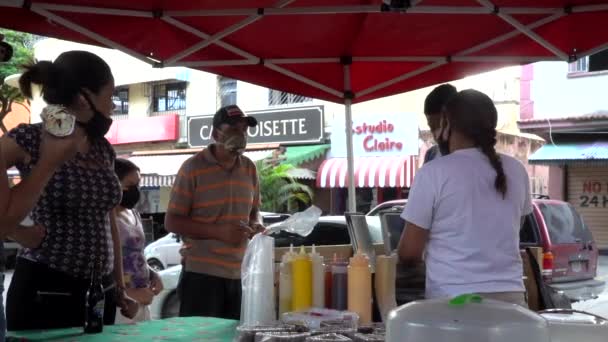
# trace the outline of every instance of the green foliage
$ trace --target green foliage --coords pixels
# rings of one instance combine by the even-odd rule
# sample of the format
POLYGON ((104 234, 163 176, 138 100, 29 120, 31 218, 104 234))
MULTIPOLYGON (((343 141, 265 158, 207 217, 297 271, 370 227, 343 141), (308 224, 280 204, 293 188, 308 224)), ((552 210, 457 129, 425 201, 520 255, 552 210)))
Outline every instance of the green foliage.
POLYGON ((261 201, 261 211, 278 212, 283 212, 297 206, 298 202, 308 205, 312 202, 313 196, 313 190, 309 187, 300 183, 289 174, 289 171, 295 167, 289 164, 284 164, 274 165, 264 160, 261 160, 256 163, 260 185, 261 201))
MULTIPOLYGON (((4 29, 0 29, 0 34, 4 35, 4 41, 10 44, 13 48, 13 57, 8 63, 0 63, 0 123, 11 110, 13 103, 22 103, 27 100, 21 94, 19 89, 4 84, 4 79, 11 75, 21 73, 23 66, 34 62, 33 45, 37 36, 26 33, 13 31, 4 29)), ((0 128, 5 132, 7 131, 3 124, 0 124, 0 128)))

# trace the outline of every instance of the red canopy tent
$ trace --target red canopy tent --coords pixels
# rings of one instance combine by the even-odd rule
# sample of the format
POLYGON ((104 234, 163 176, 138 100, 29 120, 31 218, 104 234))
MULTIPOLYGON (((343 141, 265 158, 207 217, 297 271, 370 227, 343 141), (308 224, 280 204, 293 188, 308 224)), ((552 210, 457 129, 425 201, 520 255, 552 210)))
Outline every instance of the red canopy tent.
MULTIPOLYGON (((608 1, 594 0, 281 0, 199 0, 179 1, 157 0, 50 0, 45 2, 32 0, 0 0, 0 26, 42 35, 115 48, 156 66, 182 66, 196 68, 275 89, 346 104, 346 127, 351 127, 350 104, 407 91, 508 65, 548 60, 570 61, 608 48, 608 1)), ((347 149, 349 157, 349 209, 354 210, 354 184, 351 131, 347 129, 347 149)))

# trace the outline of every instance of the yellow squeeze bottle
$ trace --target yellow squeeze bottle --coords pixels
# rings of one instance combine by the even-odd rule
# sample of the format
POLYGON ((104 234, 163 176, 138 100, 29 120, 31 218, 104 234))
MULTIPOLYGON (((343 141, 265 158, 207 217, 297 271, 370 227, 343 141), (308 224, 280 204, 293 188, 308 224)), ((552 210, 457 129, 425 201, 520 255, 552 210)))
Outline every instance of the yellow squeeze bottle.
POLYGON ((291 309, 294 311, 301 311, 310 309, 312 305, 312 263, 303 246, 301 246, 300 253, 296 255, 291 263, 292 267, 292 305, 291 309))
POLYGON ((370 324, 372 320, 372 285, 371 268, 369 263, 369 259, 365 254, 357 253, 350 259, 350 263, 348 267, 348 310, 357 313, 360 319, 359 324, 370 324))

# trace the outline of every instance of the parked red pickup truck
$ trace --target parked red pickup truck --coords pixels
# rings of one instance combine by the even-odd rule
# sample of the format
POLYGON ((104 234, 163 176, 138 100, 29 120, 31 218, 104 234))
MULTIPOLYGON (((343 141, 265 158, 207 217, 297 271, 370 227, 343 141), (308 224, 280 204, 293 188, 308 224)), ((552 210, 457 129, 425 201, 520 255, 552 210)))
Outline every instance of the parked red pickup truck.
MULTIPOLYGON (((604 291, 605 281, 596 279, 599 251, 592 234, 580 215, 573 206, 566 202, 549 199, 545 196, 537 196, 533 201, 534 212, 527 216, 520 232, 520 244, 521 248, 530 247, 542 247, 543 251, 542 267, 545 284, 562 293, 573 302, 595 298, 604 291)), ((382 203, 370 211, 367 215, 375 216, 387 210, 402 211, 408 200, 395 200, 382 203)))

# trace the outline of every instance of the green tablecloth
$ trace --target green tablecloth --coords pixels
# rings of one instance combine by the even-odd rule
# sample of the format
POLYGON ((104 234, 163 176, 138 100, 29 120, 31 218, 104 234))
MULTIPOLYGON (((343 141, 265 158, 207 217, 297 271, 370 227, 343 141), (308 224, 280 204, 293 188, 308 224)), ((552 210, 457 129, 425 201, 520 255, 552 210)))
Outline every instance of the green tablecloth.
POLYGON ((26 341, 79 342, 127 342, 186 341, 232 341, 238 322, 230 320, 200 317, 188 317, 186 318, 175 318, 151 321, 130 325, 105 326, 103 333, 88 335, 83 333, 81 328, 75 328, 35 331, 9 332, 7 341, 26 341))

